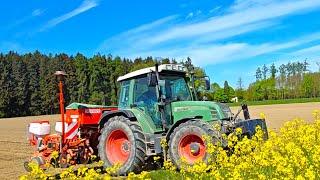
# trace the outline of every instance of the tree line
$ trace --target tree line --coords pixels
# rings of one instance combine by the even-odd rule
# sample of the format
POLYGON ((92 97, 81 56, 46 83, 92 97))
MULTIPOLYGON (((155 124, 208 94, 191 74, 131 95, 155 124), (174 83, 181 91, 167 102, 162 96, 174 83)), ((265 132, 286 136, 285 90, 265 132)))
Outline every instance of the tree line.
POLYGON ((303 61, 289 62, 285 64, 282 64, 277 67, 275 64, 271 64, 268 68, 267 64, 257 68, 255 73, 256 81, 250 84, 247 89, 243 89, 243 83, 240 77, 238 81, 238 86, 235 90, 233 96, 239 97, 239 100, 250 101, 274 100, 285 99, 308 98, 315 98, 320 96, 320 68, 318 72, 313 72, 309 70, 309 63, 305 60, 303 61))
MULTIPOLYGON (((66 105, 72 102, 77 102, 107 105, 117 105, 117 96, 119 85, 116 80, 120 76, 132 71, 146 67, 153 66, 157 61, 151 57, 143 58, 138 58, 131 60, 126 58, 114 57, 108 54, 107 56, 98 54, 88 58, 79 53, 74 56, 69 56, 63 53, 53 55, 51 54, 47 55, 43 54, 38 51, 21 55, 11 51, 6 54, 0 54, 0 117, 8 117, 34 115, 49 114, 59 113, 58 90, 58 81, 54 74, 58 70, 63 70, 68 74, 65 80, 64 93, 66 105)), ((160 63, 178 63, 173 59, 160 59, 160 63)))
POLYGON ((250 83, 248 87, 244 88, 242 77, 238 79, 237 87, 233 88, 229 84, 226 80, 221 88, 216 82, 211 85, 212 92, 205 93, 209 100, 210 100, 228 103, 228 102, 232 102, 232 98, 237 97, 239 102, 244 101, 253 101, 274 100, 285 99, 308 98, 315 98, 320 96, 320 62, 316 64, 318 64, 319 68, 319 72, 313 72, 309 70, 309 64, 305 59, 304 61, 290 62, 286 64, 282 64, 278 67, 272 64, 268 67, 266 64, 261 67, 257 67, 255 75, 256 81, 252 83, 250 83))
MULTIPOLYGON (((119 89, 119 85, 116 80, 120 76, 135 70, 152 66, 156 63, 177 63, 177 60, 165 58, 158 61, 152 57, 131 59, 102 55, 98 54, 89 58, 79 53, 74 56, 70 56, 64 53, 56 54, 43 54, 38 51, 32 53, 20 54, 11 51, 5 54, 0 53, 0 117, 9 117, 60 113, 59 110, 57 79, 54 75, 55 71, 62 70, 68 74, 66 79, 64 88, 65 104, 69 104, 72 102, 77 102, 107 105, 117 105, 117 94, 119 89)), ((244 89, 243 80, 239 78, 237 87, 233 89, 226 80, 221 88, 217 83, 211 83, 212 91, 202 91, 198 93, 199 99, 202 99, 221 102, 231 102, 231 98, 238 97, 239 101, 254 101, 284 99, 320 97, 320 72, 311 72, 307 61, 289 63, 283 64, 277 67, 273 64, 269 67, 266 65, 257 68, 255 76, 257 80, 244 89)), ((179 62, 186 66, 189 71, 194 71, 196 76, 205 76, 205 72, 202 68, 194 66, 190 58, 188 58, 184 61, 179 62)), ((195 84, 198 90, 205 83, 201 81, 196 81, 195 84)))

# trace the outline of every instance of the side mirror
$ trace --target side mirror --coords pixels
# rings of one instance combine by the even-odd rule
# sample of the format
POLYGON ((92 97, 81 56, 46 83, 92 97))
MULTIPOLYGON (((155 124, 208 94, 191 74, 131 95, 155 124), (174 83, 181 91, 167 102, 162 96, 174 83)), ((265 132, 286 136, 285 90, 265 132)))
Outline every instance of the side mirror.
POLYGON ((205 83, 207 92, 208 91, 211 89, 210 83, 210 79, 207 77, 205 77, 205 83))
POLYGON ((151 72, 151 74, 150 72, 147 76, 148 80, 148 86, 151 87, 155 87, 157 85, 157 81, 156 74, 151 72))

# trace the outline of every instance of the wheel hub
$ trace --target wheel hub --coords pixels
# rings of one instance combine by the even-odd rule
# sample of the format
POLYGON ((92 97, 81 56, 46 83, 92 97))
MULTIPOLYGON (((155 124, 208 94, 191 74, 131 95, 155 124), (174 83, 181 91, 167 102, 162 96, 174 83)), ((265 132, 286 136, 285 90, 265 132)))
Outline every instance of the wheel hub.
POLYGON ((122 149, 125 153, 128 153, 130 149, 129 150, 130 146, 129 141, 125 141, 125 143, 124 141, 121 147, 122 149))
POLYGON ((198 155, 200 151, 200 144, 196 142, 192 142, 190 145, 190 150, 193 156, 194 155, 198 155))

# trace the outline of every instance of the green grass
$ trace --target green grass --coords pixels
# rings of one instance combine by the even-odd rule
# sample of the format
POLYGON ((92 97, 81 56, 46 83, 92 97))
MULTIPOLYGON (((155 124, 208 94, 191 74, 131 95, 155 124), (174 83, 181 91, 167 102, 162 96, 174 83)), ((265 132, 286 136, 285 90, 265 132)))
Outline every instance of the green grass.
POLYGON ((161 170, 155 170, 150 172, 149 177, 152 179, 182 179, 180 180, 184 179, 182 175, 178 172, 166 170, 159 169, 161 170))
MULTIPOLYGON (((284 104, 301 103, 316 102, 320 102, 320 98, 301 98, 297 99, 287 99, 273 100, 255 101, 250 101, 244 102, 247 104, 251 106, 254 105, 265 105, 280 104, 284 104)), ((239 106, 243 103, 239 102, 237 103, 228 103, 229 106, 239 106)))

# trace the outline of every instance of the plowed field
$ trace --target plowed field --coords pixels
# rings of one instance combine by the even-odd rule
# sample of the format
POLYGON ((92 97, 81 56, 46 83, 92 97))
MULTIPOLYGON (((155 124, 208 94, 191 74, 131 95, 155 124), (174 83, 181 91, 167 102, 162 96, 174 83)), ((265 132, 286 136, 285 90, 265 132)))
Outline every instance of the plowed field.
MULTIPOLYGON (((25 173, 23 166, 23 162, 32 154, 32 148, 28 145, 26 137, 27 125, 30 122, 34 120, 49 120, 52 125, 54 121, 59 119, 60 115, 48 115, 46 116, 40 116, 22 117, 14 118, 0 119, 0 179, 17 179, 21 174, 25 173)), ((249 107, 250 113, 252 118, 256 117, 258 118, 260 113, 262 112, 266 115, 267 119, 267 124, 270 129, 278 130, 283 124, 284 122, 298 117, 304 119, 308 121, 312 121, 312 111, 315 109, 320 109, 320 102, 315 103, 290 104, 272 105, 267 105, 255 106, 249 107)), ((234 107, 233 106, 232 110, 235 114, 238 108, 234 107)))

